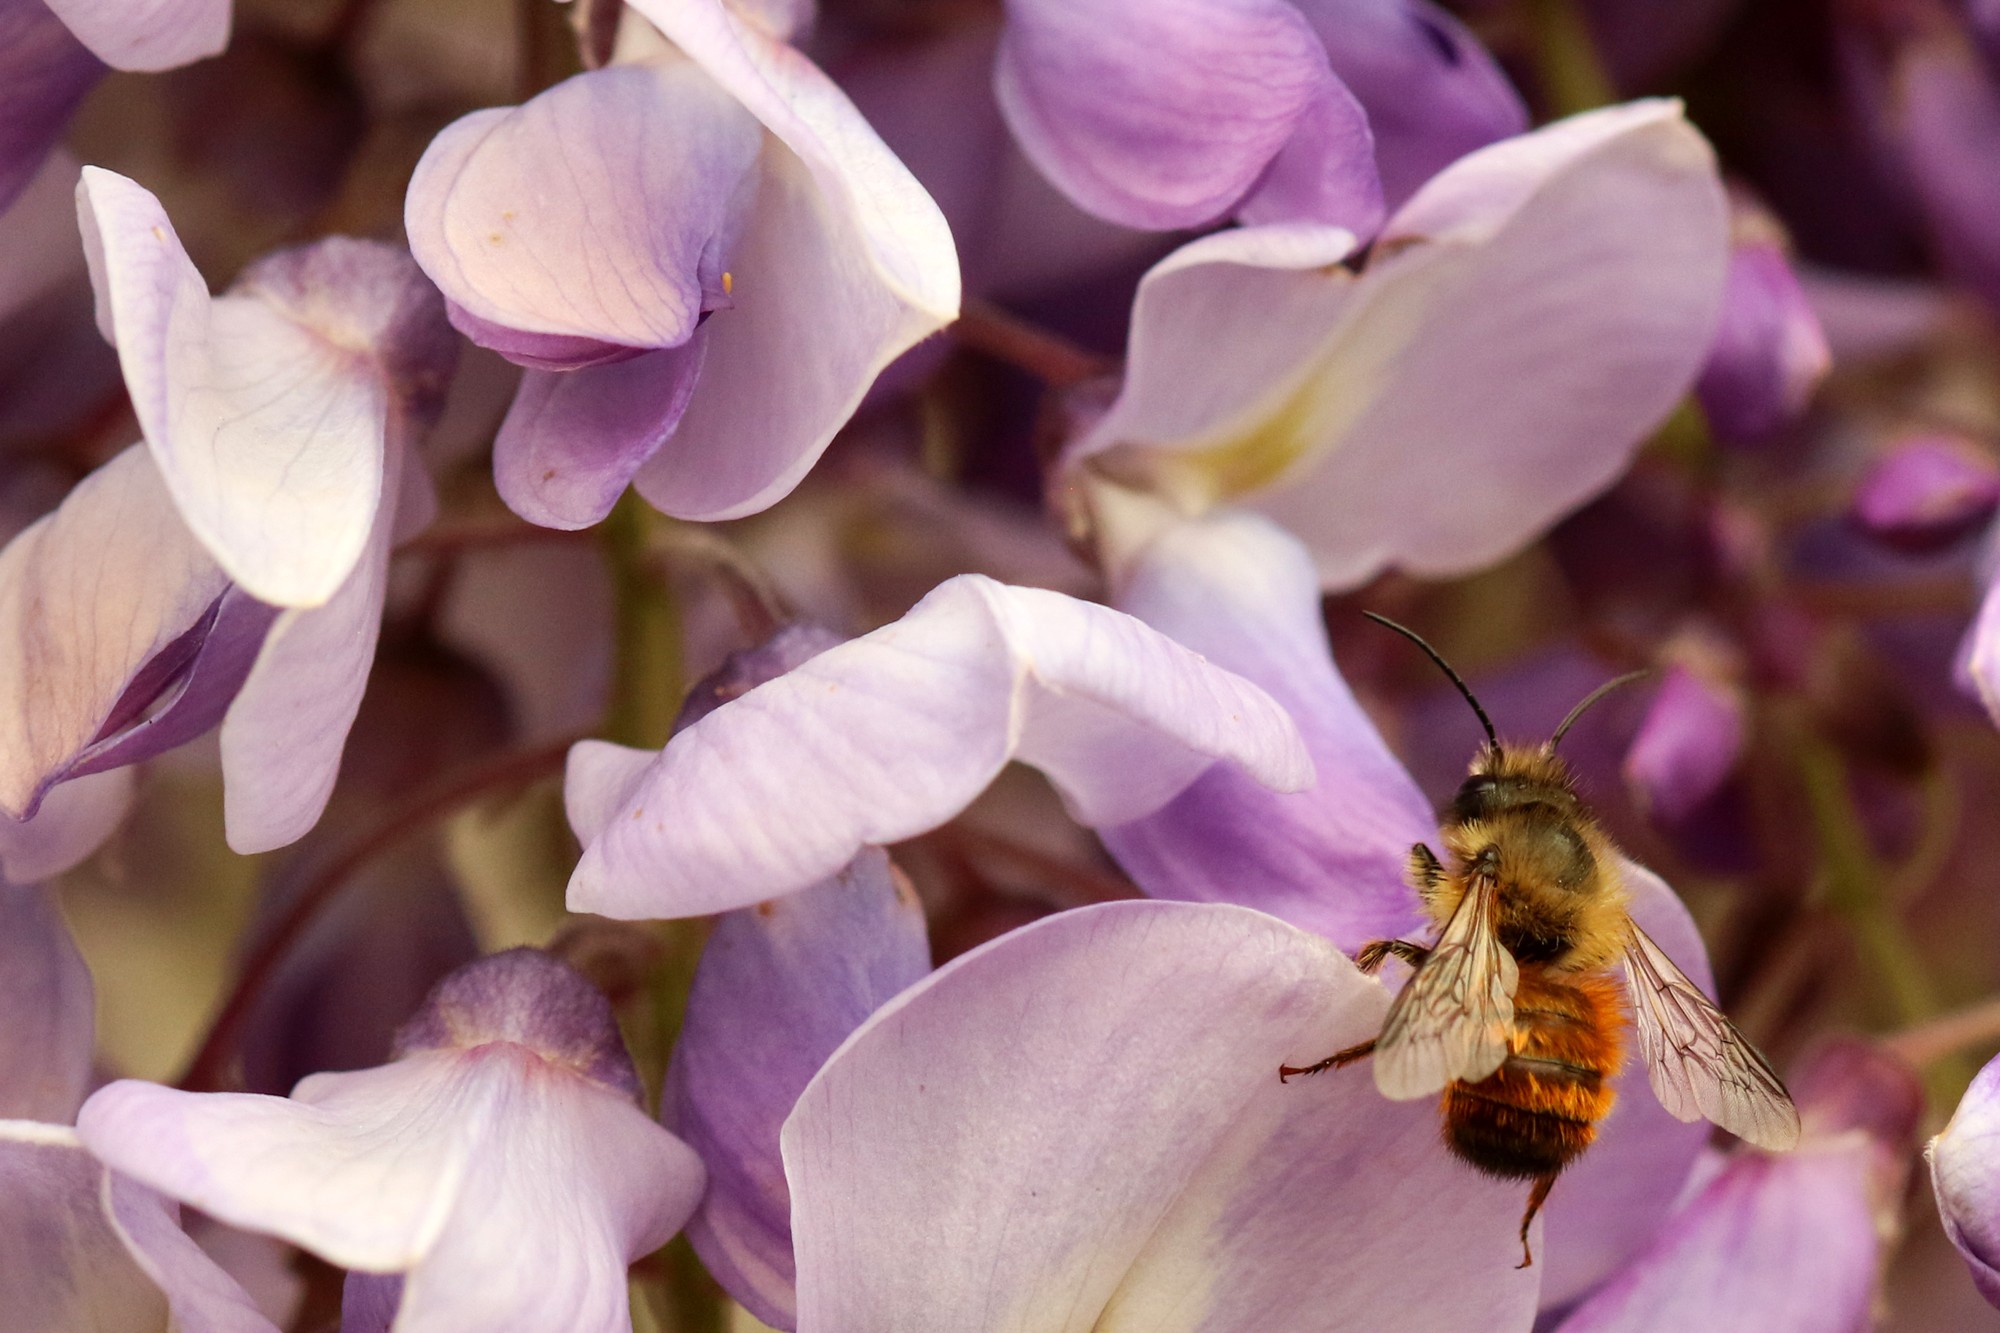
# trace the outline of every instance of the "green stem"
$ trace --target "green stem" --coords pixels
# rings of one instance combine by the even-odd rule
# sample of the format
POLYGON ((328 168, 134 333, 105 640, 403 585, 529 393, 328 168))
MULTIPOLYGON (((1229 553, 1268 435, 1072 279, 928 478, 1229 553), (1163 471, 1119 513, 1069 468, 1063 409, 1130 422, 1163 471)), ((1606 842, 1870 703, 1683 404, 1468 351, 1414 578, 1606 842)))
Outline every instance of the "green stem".
POLYGON ((1547 107, 1553 117, 1561 117, 1619 101, 1619 93, 1602 62, 1576 0, 1526 0, 1536 66, 1547 107))
POLYGON ((660 749, 668 737, 683 689, 678 608, 671 583, 652 552, 654 528, 664 521, 633 492, 625 494, 603 526, 616 597, 617 637, 613 690, 605 725, 607 736, 618 743, 641 748, 660 749))

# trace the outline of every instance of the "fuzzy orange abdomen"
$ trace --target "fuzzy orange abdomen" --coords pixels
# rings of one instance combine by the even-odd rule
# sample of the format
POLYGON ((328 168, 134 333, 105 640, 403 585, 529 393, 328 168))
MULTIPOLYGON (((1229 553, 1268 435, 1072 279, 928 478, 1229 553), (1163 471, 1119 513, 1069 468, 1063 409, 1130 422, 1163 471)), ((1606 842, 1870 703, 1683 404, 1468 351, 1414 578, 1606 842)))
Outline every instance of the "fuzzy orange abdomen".
POLYGON ((1484 1173, 1503 1178, 1531 1178, 1559 1172, 1588 1147, 1616 1097, 1610 1081, 1622 1064, 1626 1019, 1619 987, 1607 973, 1560 974, 1534 964, 1521 965, 1515 998, 1515 1035, 1512 1052, 1497 1072, 1478 1083, 1453 1082, 1442 1097, 1444 1138, 1454 1153, 1484 1173))

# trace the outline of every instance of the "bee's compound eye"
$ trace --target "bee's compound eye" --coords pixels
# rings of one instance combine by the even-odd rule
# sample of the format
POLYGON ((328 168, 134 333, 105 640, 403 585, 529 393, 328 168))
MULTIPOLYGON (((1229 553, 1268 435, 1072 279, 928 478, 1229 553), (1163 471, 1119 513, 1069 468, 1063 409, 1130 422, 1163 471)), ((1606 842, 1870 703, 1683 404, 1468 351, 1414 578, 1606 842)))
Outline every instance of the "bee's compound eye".
POLYGON ((1488 775, 1476 775, 1463 782, 1454 799, 1452 810, 1455 817, 1462 821, 1480 818, 1492 811, 1499 788, 1498 780, 1488 775))

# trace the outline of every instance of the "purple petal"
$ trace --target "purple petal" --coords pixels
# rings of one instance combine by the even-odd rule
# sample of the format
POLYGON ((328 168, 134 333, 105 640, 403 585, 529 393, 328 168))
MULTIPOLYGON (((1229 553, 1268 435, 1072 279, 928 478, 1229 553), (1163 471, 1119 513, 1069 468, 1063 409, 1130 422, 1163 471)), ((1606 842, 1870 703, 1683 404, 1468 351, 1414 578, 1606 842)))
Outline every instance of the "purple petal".
POLYGON ((93 1046, 94 999, 91 976, 49 896, 38 887, 20 887, 0 882, 0 1117, 70 1124, 89 1084, 93 1046))
POLYGON ((1331 66, 1366 111, 1387 204, 1397 208, 1434 175, 1464 154, 1529 129, 1528 113, 1518 93, 1484 47, 1456 18, 1427 0, 1298 0, 1299 7, 1324 41, 1331 66))
POLYGON ((806 1089, 782 1134, 798 1256, 800 1327, 837 1329, 1129 1328, 1230 1330, 1321 1327, 1328 1311, 1389 1309, 1409 1328, 1511 1328, 1528 1323, 1540 1270, 1516 1270, 1520 1189, 1484 1180, 1446 1155, 1432 1106, 1390 1104, 1354 1071, 1284 1087, 1273 1076, 1277 1063, 1310 1059, 1376 1032, 1387 998, 1325 942, 1244 908, 1127 901, 1054 915, 955 960, 864 1023, 806 1089), (1380 1206, 1385 1197, 1423 1201, 1423 1208, 1380 1206))
POLYGON ((274 1324, 261 1313, 245 1289, 182 1230, 178 1207, 157 1193, 123 1176, 111 1175, 106 1184, 104 1205, 130 1256, 167 1297, 174 1333, 277 1333, 274 1324))
POLYGON ((94 1151, 130 1175, 233 1225, 284 1236, 342 1267, 406 1274, 398 1326, 406 1330, 491 1329, 500 1333, 625 1327, 627 1263, 663 1243, 692 1210, 703 1183, 700 1161, 628 1100, 511 1042, 498 1041, 467 1051, 425 1051, 373 1070, 310 1076, 286 1099, 240 1094, 193 1094, 127 1081, 110 1084, 85 1104, 78 1126, 94 1151), (521 1236, 535 1236, 535 1262, 520 1263, 521 1236))
POLYGON ((66 775, 82 752, 108 730, 131 722, 130 712, 150 705, 168 680, 159 677, 161 661, 199 625, 227 587, 225 576, 183 525, 147 451, 135 445, 85 478, 56 511, 21 533, 0 554, 0 687, 10 698, 0 710, 0 811, 15 819, 32 814, 48 785, 66 775))
POLYGON ((11 1326, 24 1330, 114 1330, 147 1333, 167 1329, 168 1307, 158 1287, 136 1266, 107 1217, 101 1200, 106 1171, 80 1144, 71 1129, 29 1121, 0 1121, 0 1306, 11 1326))
POLYGON ((1298 11, 1279 0, 1164 0, 1138 7, 1111 0, 1010 0, 995 75, 1000 106, 1018 142, 1037 167, 1081 208, 1113 222, 1156 230, 1201 225, 1231 211, 1335 84, 1324 49, 1298 11))
POLYGON ((130 770, 120 770, 69 780, 49 790, 33 820, 15 821, 0 814, 0 879, 19 884, 37 883, 61 874, 93 854, 124 820, 132 802, 133 782, 130 770))
POLYGON ((1641 808, 1669 824, 1680 823, 1720 788, 1737 764, 1747 737, 1746 705, 1738 689, 1699 670, 1677 664, 1666 674, 1623 761, 1622 773, 1641 808))
POLYGON ((681 62, 616 66, 571 77, 516 109, 479 111, 451 125, 436 137, 412 177, 404 215, 415 259, 450 298, 459 327, 476 341, 530 364, 578 365, 617 350, 677 347, 691 336, 703 310, 724 303, 720 275, 730 265, 747 182, 763 142, 755 121, 695 65, 681 62), (531 360, 513 335, 561 341, 538 344, 531 360))
POLYGON ((1356 98, 1339 80, 1329 79, 1304 112, 1293 135, 1273 158, 1249 194, 1239 203, 1235 215, 1246 224, 1309 222, 1341 227, 1360 236, 1373 236, 1385 218, 1382 184, 1377 171, 1369 120, 1356 98))
POLYGON ((629 360, 566 372, 527 370, 494 443, 494 471, 500 495, 518 515, 542 526, 563 529, 585 528, 603 520, 640 467, 669 441, 686 408, 702 365, 706 339, 697 334, 682 346, 649 352, 629 360))
POLYGON ((1988 1302, 2000 1308, 2000 1058, 1988 1063, 1972 1081, 1944 1131, 1930 1142, 1926 1150, 1935 1197, 1945 1231, 1961 1255, 1976 1286, 1988 1302))
POLYGON ((81 45, 43 0, 0 0, 0 213, 10 207, 45 164, 78 105, 105 72, 104 66, 81 45))
POLYGON ((1139 552, 1118 582, 1116 604, 1222 667, 1261 685, 1288 710, 1305 739, 1320 782, 1312 790, 1279 796, 1232 769, 1217 765, 1154 815, 1099 831, 1104 843, 1140 886, 1153 896, 1250 905, 1329 938, 1345 950, 1415 930, 1424 919, 1403 873, 1412 843, 1434 839, 1436 826, 1428 803, 1362 711, 1334 664, 1324 628, 1316 573, 1302 545, 1267 520, 1239 512, 1174 525, 1139 552))
POLYGON ((790 1197, 779 1147, 780 1128, 812 1076, 855 1028, 896 994, 930 972, 930 957, 921 908, 896 878, 885 853, 871 847, 833 879, 790 896, 720 917, 704 948, 662 1097, 662 1120, 701 1156, 710 1173, 709 1189, 686 1231, 703 1263, 732 1296, 768 1324, 796 1327, 790 1197))
POLYGON ((1012 758, 1048 774, 1074 816, 1086 824, 1122 823, 1156 810, 1217 759, 1228 758, 1273 788, 1295 790, 1311 781, 1310 764, 1292 723, 1266 694, 1122 614, 1056 594, 966 574, 939 586, 900 621, 822 654, 704 718, 674 739, 584 855, 569 885, 572 909, 632 917, 698 915, 747 905, 828 878, 866 846, 893 843, 939 826, 963 810, 1012 758))
MULTIPOLYGON (((99 168, 86 168, 77 192, 101 326, 116 345, 135 412, 181 515, 231 577, 258 599, 280 606, 318 606, 331 598, 359 561, 383 493, 383 443, 389 411, 388 388, 360 348, 343 339, 350 329, 301 322, 287 306, 252 284, 244 293, 212 300, 157 200, 137 184, 99 168)), ((348 244, 354 253, 408 268, 385 247, 348 244)), ((364 270, 358 290, 375 294, 364 270)))
POLYGON ((1817 318, 1790 263, 1781 228, 1752 205, 1739 205, 1738 237, 1731 257, 1720 324, 1696 389, 1710 427, 1722 438, 1737 442, 1758 442, 1779 433, 1800 415, 1831 365, 1831 353, 1817 318))
MULTIPOLYGON (((1612 1083, 1617 1098, 1595 1144, 1562 1176, 1545 1209, 1547 1258, 1542 1293, 1543 1308, 1560 1308, 1627 1263, 1651 1242, 1681 1193, 1711 1131, 1705 1123, 1684 1123, 1671 1116, 1652 1095, 1645 1071, 1634 1053, 1612 1083)), ((1714 995, 1713 978, 1702 941, 1687 910, 1668 886, 1650 871, 1627 860, 1621 864, 1633 918, 1706 993, 1714 995)))
POLYGON ((1097 471, 1145 483, 1195 509, 1240 495, 1308 539, 1327 587, 1355 586, 1390 564, 1434 576, 1490 565, 1608 483, 1691 383, 1712 338, 1726 263, 1726 215, 1711 151, 1671 102, 1642 102, 1586 114, 1473 153, 1439 175, 1391 220, 1361 278, 1337 266, 1337 235, 1258 227, 1206 238, 1170 257, 1148 275, 1135 308, 1127 382, 1113 409, 1070 450, 1072 462, 1103 452, 1097 471))
POLYGON ((637 478, 642 495, 672 515, 703 519, 735 517, 765 508, 793 488, 856 409, 878 374, 904 351, 957 316, 960 291, 956 252, 938 207, 819 68, 770 32, 743 22, 720 0, 641 0, 634 7, 760 121, 779 144, 767 144, 748 231, 733 265, 732 306, 711 318, 702 377, 677 433, 637 478))
POLYGON ((220 53, 227 45, 230 31, 231 0, 62 0, 47 0, 48 6, 97 57, 118 70, 153 72, 178 67, 220 53))
POLYGON ((1866 532, 1900 549, 1916 552, 1941 550, 1985 527, 2000 506, 2000 469, 1982 449, 1957 436, 1924 434, 1901 440, 1876 460, 1856 487, 1849 516, 1866 532))

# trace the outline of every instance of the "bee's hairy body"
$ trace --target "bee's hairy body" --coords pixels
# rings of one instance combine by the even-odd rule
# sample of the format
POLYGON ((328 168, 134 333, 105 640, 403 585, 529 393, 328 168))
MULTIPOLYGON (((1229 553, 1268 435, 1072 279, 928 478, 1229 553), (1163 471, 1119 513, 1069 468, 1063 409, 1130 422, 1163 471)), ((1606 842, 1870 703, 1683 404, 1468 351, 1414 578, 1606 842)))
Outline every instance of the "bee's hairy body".
POLYGON ((1623 1063, 1625 1016, 1622 991, 1611 974, 1626 940, 1626 895, 1613 867, 1615 852, 1575 794, 1566 764, 1545 750, 1491 745, 1482 750, 1440 830, 1450 866, 1440 864, 1421 847, 1412 851, 1412 878, 1440 929, 1462 899, 1474 871, 1488 873, 1498 882, 1496 934, 1520 967, 1510 1054, 1497 1072, 1476 1083, 1453 1081, 1442 1094, 1444 1141, 1456 1155, 1486 1174, 1511 1179, 1551 1178, 1589 1147, 1616 1097, 1609 1083, 1623 1063))

